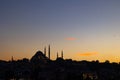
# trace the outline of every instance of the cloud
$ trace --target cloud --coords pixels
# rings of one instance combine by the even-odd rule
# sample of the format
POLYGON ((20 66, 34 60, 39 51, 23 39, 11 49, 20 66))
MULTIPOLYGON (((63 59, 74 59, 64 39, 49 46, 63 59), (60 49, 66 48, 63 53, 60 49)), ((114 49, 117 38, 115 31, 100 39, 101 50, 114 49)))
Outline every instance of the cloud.
POLYGON ((71 41, 72 41, 77 39, 73 37, 69 37, 65 39, 71 41))
POLYGON ((78 53, 79 56, 88 56, 97 55, 99 53, 97 52, 87 52, 85 53, 78 53))

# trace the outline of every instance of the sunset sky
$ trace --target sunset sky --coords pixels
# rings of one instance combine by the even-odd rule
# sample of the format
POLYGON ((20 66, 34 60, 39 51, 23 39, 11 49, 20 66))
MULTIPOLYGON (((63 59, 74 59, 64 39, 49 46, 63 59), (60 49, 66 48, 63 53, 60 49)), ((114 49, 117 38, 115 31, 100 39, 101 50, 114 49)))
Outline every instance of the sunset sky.
POLYGON ((48 47, 49 43, 51 46, 51 57, 52 59, 56 59, 56 53, 58 52, 60 56, 61 50, 65 51, 64 52, 64 58, 67 59, 72 58, 70 59, 77 60, 96 60, 103 61, 108 60, 112 62, 120 62, 120 0, 0 0, 0 59, 3 60, 10 60, 12 55, 15 59, 21 59, 25 57, 30 59, 35 53, 39 50, 43 51, 45 46, 48 47))

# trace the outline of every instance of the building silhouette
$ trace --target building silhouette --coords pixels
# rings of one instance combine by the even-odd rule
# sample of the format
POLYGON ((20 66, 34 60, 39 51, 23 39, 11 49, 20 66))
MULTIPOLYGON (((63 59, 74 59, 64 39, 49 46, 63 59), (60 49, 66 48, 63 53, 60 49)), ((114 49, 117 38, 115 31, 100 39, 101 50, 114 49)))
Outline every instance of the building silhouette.
POLYGON ((37 51, 35 55, 32 57, 30 61, 33 63, 47 63, 49 60, 48 56, 47 58, 46 56, 43 52, 42 54, 42 51, 37 51))

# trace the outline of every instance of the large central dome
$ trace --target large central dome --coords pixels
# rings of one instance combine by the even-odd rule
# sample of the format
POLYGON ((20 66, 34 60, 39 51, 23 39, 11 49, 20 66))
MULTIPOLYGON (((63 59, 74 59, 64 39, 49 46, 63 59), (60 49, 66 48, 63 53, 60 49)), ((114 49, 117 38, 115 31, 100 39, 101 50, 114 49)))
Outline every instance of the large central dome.
POLYGON ((44 52, 38 51, 37 51, 35 55, 31 58, 31 62, 34 63, 45 63, 49 60, 48 59, 43 53, 44 52))

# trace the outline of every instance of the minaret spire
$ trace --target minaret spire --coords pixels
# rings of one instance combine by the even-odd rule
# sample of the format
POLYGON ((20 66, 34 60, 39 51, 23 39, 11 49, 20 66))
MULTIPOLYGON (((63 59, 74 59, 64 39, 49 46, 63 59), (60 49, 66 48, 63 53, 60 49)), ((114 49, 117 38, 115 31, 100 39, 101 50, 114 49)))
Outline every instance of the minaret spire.
POLYGON ((63 58, 63 49, 61 52, 61 58, 63 58))
POLYGON ((15 61, 14 60, 12 55, 11 61, 15 61))
POLYGON ((59 56, 57 51, 57 53, 57 59, 59 56))
POLYGON ((48 57, 50 60, 50 44, 48 47, 48 57))
POLYGON ((46 57, 46 47, 44 47, 44 54, 46 57))

